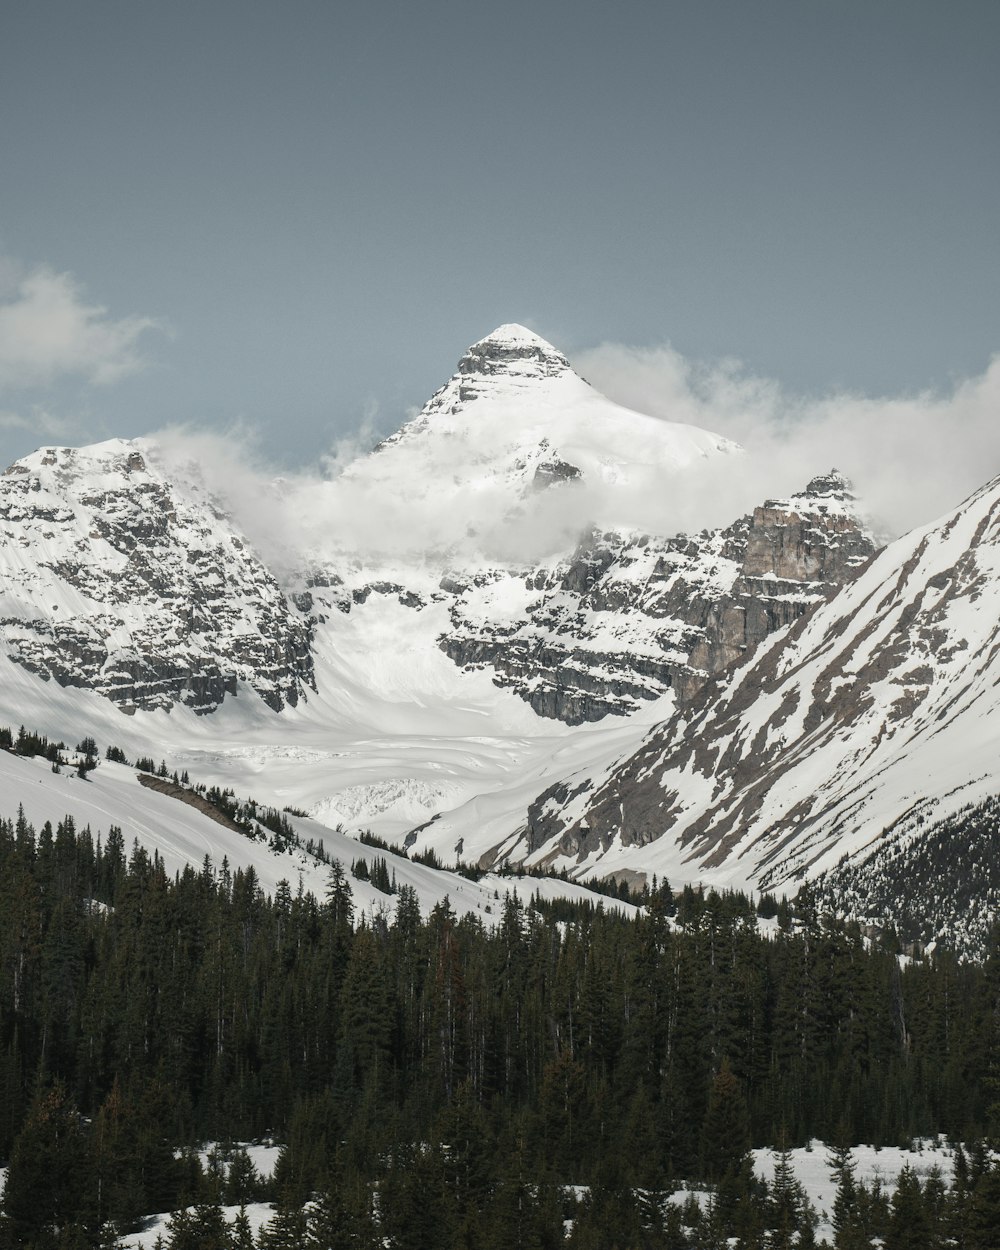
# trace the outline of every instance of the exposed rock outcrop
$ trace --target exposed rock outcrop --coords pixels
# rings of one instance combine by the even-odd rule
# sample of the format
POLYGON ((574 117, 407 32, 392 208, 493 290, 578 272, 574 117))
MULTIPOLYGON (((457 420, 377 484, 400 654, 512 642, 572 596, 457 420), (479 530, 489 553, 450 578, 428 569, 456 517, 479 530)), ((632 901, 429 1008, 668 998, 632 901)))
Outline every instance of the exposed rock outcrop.
POLYGON ((839 585, 854 576, 878 547, 859 516, 846 479, 834 471, 811 481, 802 493, 785 501, 769 501, 725 530, 668 538, 592 532, 564 564, 518 574, 525 590, 523 616, 499 622, 488 606, 504 593, 503 574, 450 577, 441 585, 456 596, 451 611, 453 627, 439 643, 457 665, 492 669, 499 684, 513 688, 538 714, 575 724, 633 711, 643 702, 673 688, 680 700, 690 699, 709 677, 725 669, 775 631, 790 624, 839 585))
MULTIPOLYGON (((997 478, 940 521, 891 544, 827 602, 820 603, 785 633, 709 684, 650 734, 639 751, 594 783, 572 777, 548 788, 531 806, 527 825, 532 850, 549 858, 565 855, 583 863, 600 854, 602 869, 634 866, 633 848, 655 868, 661 838, 676 863, 679 851, 693 873, 749 861, 760 886, 768 888, 837 864, 843 855, 875 845, 884 835, 916 836, 931 805, 941 815, 995 793, 1000 645, 996 611, 991 610, 1000 576, 1000 484, 997 478)), ((782 541, 765 542, 782 572, 837 563, 837 555, 820 553, 809 529, 796 532, 794 556, 782 541)), ((773 540, 782 529, 785 509, 767 506, 763 517, 773 540)), ((836 519, 828 534, 847 534, 836 519)))
POLYGON ((199 712, 211 712, 244 681, 273 709, 294 703, 313 680, 309 627, 242 536, 210 500, 184 494, 151 464, 141 443, 115 440, 86 449, 47 448, 12 465, 0 479, 0 629, 8 655, 28 670, 62 685, 94 689, 128 712, 184 704, 199 712))

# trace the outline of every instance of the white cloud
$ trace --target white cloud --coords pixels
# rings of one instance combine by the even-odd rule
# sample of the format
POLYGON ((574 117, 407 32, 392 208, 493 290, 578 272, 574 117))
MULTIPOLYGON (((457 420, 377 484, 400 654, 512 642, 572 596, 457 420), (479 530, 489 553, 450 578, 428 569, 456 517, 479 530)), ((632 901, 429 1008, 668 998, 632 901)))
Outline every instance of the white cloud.
MULTIPOLYGON (((772 380, 755 377, 731 360, 709 365, 688 361, 669 346, 645 350, 608 343, 579 356, 574 363, 593 385, 622 404, 666 419, 699 425, 734 439, 745 447, 749 455, 729 467, 724 496, 734 518, 769 496, 780 496, 802 487, 813 475, 835 466, 851 477, 866 508, 886 533, 895 535, 933 519, 957 505, 969 493, 1000 472, 1000 356, 994 358, 982 375, 959 383, 946 393, 922 393, 882 399, 844 393, 815 398, 792 395, 772 380)), ((707 497, 700 509, 708 517, 718 510, 707 497)))
POLYGON ((145 362, 137 344, 145 331, 161 326, 152 318, 137 316, 113 319, 105 307, 86 302, 81 288, 72 275, 41 266, 21 273, 10 260, 0 262, 0 391, 47 386, 65 376, 79 376, 96 385, 107 385, 141 369, 145 362))
MULTIPOLYGON (((320 458, 320 465, 323 475, 332 479, 338 477, 348 465, 369 453, 377 444, 379 440, 377 432, 379 413, 378 402, 371 398, 365 406, 360 423, 356 431, 338 439, 327 453, 320 458)), ((415 410, 410 416, 416 416, 415 410)))
POLYGON ((318 475, 299 473, 277 476, 261 451, 258 432, 245 422, 239 420, 222 432, 183 425, 170 426, 149 437, 153 456, 168 476, 181 483, 193 483, 228 511, 267 562, 278 572, 298 565, 303 538, 325 519, 315 502, 329 483, 318 475))
POLYGON ((277 569, 291 569, 311 554, 342 562, 361 556, 440 551, 474 533, 474 544, 490 558, 526 563, 569 548, 590 521, 668 534, 728 524, 766 500, 798 492, 809 479, 835 466, 850 475, 877 528, 888 538, 942 515, 1000 470, 1000 356, 980 376, 957 385, 947 394, 878 399, 846 394, 811 400, 786 394, 776 382, 753 377, 731 361, 709 367, 688 361, 668 347, 649 350, 606 345, 574 361, 580 372, 615 401, 665 419, 715 430, 745 447, 746 453, 707 457, 665 481, 659 471, 630 475, 625 483, 592 481, 531 496, 515 509, 504 481, 456 486, 461 466, 444 459, 412 483, 341 471, 371 448, 376 413, 367 410, 355 436, 337 443, 316 472, 276 476, 264 461, 251 428, 237 425, 223 435, 181 428, 155 435, 166 469, 185 479, 194 473, 227 507, 261 553, 277 569))
POLYGON ((31 410, 30 415, 0 409, 0 430, 27 430, 53 438, 64 438, 80 427, 75 417, 65 416, 58 416, 35 404, 31 410))

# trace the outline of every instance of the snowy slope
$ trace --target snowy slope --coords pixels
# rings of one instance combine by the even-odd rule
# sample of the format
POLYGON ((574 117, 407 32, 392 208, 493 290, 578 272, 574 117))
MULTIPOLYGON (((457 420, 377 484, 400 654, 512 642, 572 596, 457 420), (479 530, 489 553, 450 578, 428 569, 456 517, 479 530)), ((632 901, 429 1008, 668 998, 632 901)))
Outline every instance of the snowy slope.
POLYGON ((940 521, 909 534, 880 553, 862 574, 785 635, 774 635, 747 662, 653 732, 639 752, 600 786, 575 797, 575 808, 551 794, 536 806, 535 854, 618 867, 782 886, 802 874, 815 874, 895 828, 897 832, 933 813, 937 818, 997 791, 1000 742, 1000 484, 997 478, 940 521))
POLYGON ((199 716, 183 706, 126 715, 96 692, 45 682, 0 656, 0 724, 27 726, 73 744, 90 735, 102 746, 117 744, 131 759, 145 754, 210 785, 231 786, 239 793, 280 808, 289 805, 308 811, 331 830, 340 824, 353 833, 366 829, 399 843, 411 829, 441 812, 464 811, 459 829, 419 838, 417 849, 434 848, 445 862, 476 860, 522 821, 525 805, 547 780, 579 761, 631 754, 651 722, 653 707, 640 718, 573 730, 557 722, 539 720, 520 699, 496 686, 485 673, 462 673, 433 643, 434 620, 430 639, 413 627, 414 611, 387 597, 374 597, 365 616, 340 617, 337 635, 320 634, 316 650, 316 691, 278 715, 245 683, 210 716, 199 716), (484 822, 475 814, 485 806, 492 818, 484 822))
MULTIPOLYGON (((54 824, 71 814, 78 829, 90 828, 94 837, 105 837, 112 825, 121 827, 128 853, 136 841, 151 855, 158 854, 170 874, 190 865, 200 870, 207 855, 217 871, 226 859, 231 870, 252 867, 263 890, 272 894, 282 879, 324 897, 329 871, 327 865, 298 849, 278 853, 262 842, 244 837, 177 799, 142 786, 134 769, 104 761, 83 781, 70 768, 54 774, 48 760, 24 758, 0 750, 0 816, 14 820, 21 809, 37 831, 46 820, 54 824)), ((412 886, 424 913, 447 896, 458 915, 474 913, 487 922, 500 911, 500 902, 508 891, 528 900, 536 891, 544 898, 566 897, 590 900, 627 911, 628 905, 602 899, 571 883, 487 875, 477 882, 375 849, 308 819, 290 816, 289 821, 302 841, 323 842, 325 851, 349 868, 353 861, 386 858, 398 885, 412 886)), ((384 894, 368 882, 349 877, 357 914, 392 916, 396 897, 384 894)))

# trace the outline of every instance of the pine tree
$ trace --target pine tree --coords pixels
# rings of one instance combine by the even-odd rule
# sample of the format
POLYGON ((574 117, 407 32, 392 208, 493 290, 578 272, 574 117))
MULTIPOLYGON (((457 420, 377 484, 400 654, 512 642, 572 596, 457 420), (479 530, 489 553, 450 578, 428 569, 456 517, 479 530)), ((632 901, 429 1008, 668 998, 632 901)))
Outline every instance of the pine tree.
POLYGON ((345 1172, 338 1166, 327 1178, 308 1211, 305 1247, 309 1250, 376 1250, 381 1244, 375 1225, 370 1187, 359 1175, 345 1172))
POLYGON ((310 1250, 354 1250, 355 1241, 348 1212, 336 1182, 331 1179, 320 1191, 316 1199, 310 1206, 307 1216, 307 1230, 304 1245, 310 1250))
POLYGON ((932 1244, 930 1223, 927 1217, 919 1179, 907 1164, 900 1173, 890 1206, 890 1215, 884 1242, 885 1250, 931 1250, 932 1244))
POLYGON ((556 1174, 568 1180, 580 1174, 581 1160, 587 1141, 587 1099, 586 1072, 583 1065, 564 1052, 545 1066, 538 1099, 537 1132, 540 1165, 544 1164, 554 1168, 556 1174))
POLYGON ((967 1210, 965 1221, 966 1250, 1000 1250, 1000 1165, 993 1165, 982 1172, 975 1184, 967 1210))
POLYGON ((231 1226, 229 1234, 229 1243, 231 1250, 256 1250, 256 1245, 245 1205, 241 1205, 239 1210, 231 1226))
POLYGON ((243 1204, 256 1200, 261 1196, 262 1184, 261 1177, 245 1149, 239 1149, 232 1154, 225 1177, 224 1194, 226 1203, 230 1205, 243 1204))
POLYGON ((797 1240, 797 1233, 801 1225, 804 1208, 804 1194, 794 1175, 786 1131, 782 1128, 775 1151, 774 1174, 771 1188, 770 1215, 769 1223, 772 1231, 768 1241, 769 1250, 791 1250, 797 1240))
POLYGON ((380 1204, 383 1227, 394 1250, 420 1250, 429 1245, 449 1245, 457 1222, 454 1203, 448 1188, 441 1153, 437 1147, 429 1145, 398 1151, 380 1191, 380 1204))
POLYGON ((259 1250, 301 1250, 306 1243, 307 1229, 305 1212, 300 1208, 280 1208, 261 1231, 258 1242, 259 1250))
POLYGON ((851 1148, 847 1141, 846 1127, 842 1122, 828 1156, 828 1162, 832 1179, 837 1182, 837 1188, 832 1206, 831 1221, 834 1232, 834 1245, 837 1250, 857 1250, 867 1244, 867 1238, 863 1237, 857 1212, 857 1192, 855 1180, 856 1166, 851 1148))
POLYGON ((193 1208, 177 1212, 172 1215, 167 1227, 168 1231, 167 1250, 228 1250, 230 1243, 229 1232, 221 1206, 217 1203, 203 1203, 193 1208))
POLYGON ((486 1213, 487 1235, 483 1250, 542 1250, 542 1243, 536 1189, 528 1172, 522 1141, 518 1141, 508 1153, 486 1213))
POLYGON ((3 1198, 4 1219, 0 1236, 0 1248, 33 1245, 39 1250, 56 1245, 59 1237, 84 1236, 95 1228, 97 1223, 93 1207, 94 1184, 88 1148, 79 1114, 60 1082, 36 1094, 24 1125, 13 1147, 3 1198))
POLYGON ((747 1107, 738 1081, 726 1058, 713 1080, 706 1117, 702 1128, 701 1149, 704 1175, 709 1181, 719 1182, 725 1175, 736 1176, 749 1150, 749 1123, 747 1107))

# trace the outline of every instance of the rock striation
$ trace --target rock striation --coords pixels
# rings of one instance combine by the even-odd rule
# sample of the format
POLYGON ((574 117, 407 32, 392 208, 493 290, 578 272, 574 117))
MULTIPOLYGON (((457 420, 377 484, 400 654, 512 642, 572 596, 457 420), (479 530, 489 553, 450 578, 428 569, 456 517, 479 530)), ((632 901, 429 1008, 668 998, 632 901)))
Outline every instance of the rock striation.
MULTIPOLYGON (((1000 575, 1000 479, 995 479, 947 516, 890 544, 836 594, 704 688, 650 733, 639 751, 599 779, 572 776, 551 787, 531 805, 526 828, 531 851, 554 860, 568 857, 582 865, 600 857, 603 871, 642 867, 654 871, 682 859, 688 876, 748 863, 759 886, 770 889, 837 867, 844 856, 867 854, 889 835, 904 846, 921 837, 926 824, 995 795, 1000 701, 1000 634, 995 607, 1000 575)), ((768 542, 781 571, 823 557, 804 549, 787 564, 781 543, 768 542)), ((766 525, 786 509, 764 508, 766 525)))
POLYGON ((834 470, 812 480, 802 492, 786 500, 771 500, 723 530, 669 538, 591 531, 565 562, 516 574, 498 570, 451 574, 441 584, 451 595, 451 627, 438 644, 455 663, 468 668, 490 668, 498 684, 514 689, 539 715, 577 724, 628 713, 671 688, 682 701, 777 630, 784 628, 860 570, 879 547, 860 516, 847 480, 834 470), (520 615, 502 611, 512 600, 510 577, 519 580, 520 615))
POLYGON ((48 447, 12 464, 0 478, 0 636, 9 657, 44 679, 97 691, 126 711, 166 709, 181 703, 200 713, 211 712, 244 681, 274 710, 295 702, 314 679, 308 625, 246 541, 211 500, 185 493, 159 473, 142 441, 114 440, 84 449, 48 447))

